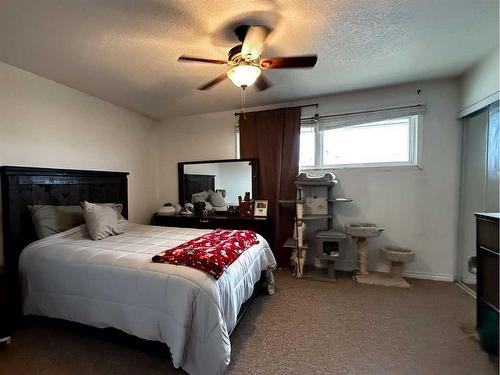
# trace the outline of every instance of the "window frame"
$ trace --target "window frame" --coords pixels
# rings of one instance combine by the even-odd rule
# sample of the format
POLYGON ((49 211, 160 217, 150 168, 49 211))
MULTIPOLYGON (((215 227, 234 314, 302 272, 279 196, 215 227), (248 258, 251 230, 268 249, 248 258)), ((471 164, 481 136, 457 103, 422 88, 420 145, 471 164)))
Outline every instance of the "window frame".
MULTIPOLYGON (((318 123, 314 125, 307 124, 300 127, 314 127, 315 141, 315 161, 313 166, 299 166, 299 170, 324 170, 370 168, 406 167, 416 167, 421 169, 420 165, 422 146, 421 148, 422 130, 422 114, 393 116, 380 120, 374 120, 367 119, 365 124, 382 121, 410 117, 409 130, 409 161, 397 162, 356 163, 352 164, 323 164, 323 131, 329 128, 318 123)), ((362 125, 362 124, 339 126, 335 128, 352 127, 362 125)))

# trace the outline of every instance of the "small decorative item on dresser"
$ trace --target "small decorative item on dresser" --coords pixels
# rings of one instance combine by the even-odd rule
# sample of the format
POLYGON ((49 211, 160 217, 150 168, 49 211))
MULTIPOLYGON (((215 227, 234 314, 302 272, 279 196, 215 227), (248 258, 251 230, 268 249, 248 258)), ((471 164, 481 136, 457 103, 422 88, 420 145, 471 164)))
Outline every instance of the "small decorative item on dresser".
POLYGON ((155 212, 159 215, 169 216, 167 215, 173 215, 176 213, 173 205, 169 203, 166 203, 155 212))
POLYGON ((229 205, 227 209, 227 214, 230 216, 238 216, 239 214, 239 206, 235 205, 229 205))
POLYGON ((254 202, 251 200, 247 201, 241 201, 239 204, 239 210, 240 216, 242 216, 249 217, 254 216, 254 210, 253 208, 254 202))
POLYGON ((194 205, 194 214, 197 215, 203 215, 204 209, 205 211, 206 203, 204 202, 195 202, 194 205))
POLYGON ((268 200, 255 200, 254 203, 254 216, 259 217, 267 217, 268 213, 268 200))
POLYGON ((188 209, 189 208, 183 207, 185 208, 181 208, 178 214, 181 216, 189 216, 193 215, 193 212, 188 209))
POLYGON ((215 216, 216 214, 216 212, 215 208, 206 208, 203 213, 203 216, 215 216))

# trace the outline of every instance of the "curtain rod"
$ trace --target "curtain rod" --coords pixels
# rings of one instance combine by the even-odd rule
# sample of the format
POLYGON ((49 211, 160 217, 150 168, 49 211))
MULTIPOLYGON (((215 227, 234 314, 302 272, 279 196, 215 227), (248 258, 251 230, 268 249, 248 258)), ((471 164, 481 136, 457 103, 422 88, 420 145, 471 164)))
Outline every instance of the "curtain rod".
MULTIPOLYGON (((397 107, 393 107, 381 109, 370 110, 351 112, 347 112, 335 114, 321 115, 320 114, 319 119, 336 118, 334 117, 349 116, 355 115, 374 114, 392 110, 413 109, 411 108, 425 107, 425 104, 417 104, 413 105, 410 105, 397 107)), ((314 120, 319 118, 311 115, 310 117, 302 117, 301 120, 314 120)))
MULTIPOLYGON (((296 106, 292 106, 295 107, 303 108, 310 107, 314 107, 318 108, 319 104, 317 103, 313 103, 315 104, 311 104, 296 106)), ((276 109, 289 108, 293 108, 291 107, 279 107, 275 108, 271 108, 267 110, 270 110, 276 109)), ((237 112, 233 114, 236 116, 238 116, 242 114, 242 112, 237 112)))

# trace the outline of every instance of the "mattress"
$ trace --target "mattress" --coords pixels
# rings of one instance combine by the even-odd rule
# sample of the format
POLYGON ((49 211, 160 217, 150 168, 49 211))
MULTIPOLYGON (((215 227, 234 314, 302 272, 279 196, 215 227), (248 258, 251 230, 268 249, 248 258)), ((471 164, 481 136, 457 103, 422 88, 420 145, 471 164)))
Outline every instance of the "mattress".
POLYGON ((199 270, 182 266, 152 263, 151 258, 166 248, 170 248, 211 231, 209 230, 151 226, 122 221, 119 226, 125 233, 98 241, 89 240, 85 225, 80 226, 35 242, 24 249, 20 258, 20 272, 23 288, 23 313, 29 315, 36 315, 68 320, 100 328, 113 327, 144 339, 159 341, 169 345, 174 367, 181 367, 191 374, 222 374, 230 361, 231 348, 229 335, 237 323, 237 316, 242 303, 250 297, 262 271, 275 269, 276 263, 267 241, 258 234, 259 243, 246 250, 225 272, 218 280, 199 270))

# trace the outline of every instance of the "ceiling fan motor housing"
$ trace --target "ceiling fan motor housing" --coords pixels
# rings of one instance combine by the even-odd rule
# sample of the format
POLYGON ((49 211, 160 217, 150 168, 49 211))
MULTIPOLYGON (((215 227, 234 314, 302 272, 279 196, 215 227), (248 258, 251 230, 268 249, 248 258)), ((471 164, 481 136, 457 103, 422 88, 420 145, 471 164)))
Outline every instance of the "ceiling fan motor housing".
POLYGON ((234 31, 239 41, 242 43, 244 42, 246 35, 250 26, 245 24, 244 25, 240 25, 235 28, 234 31))

